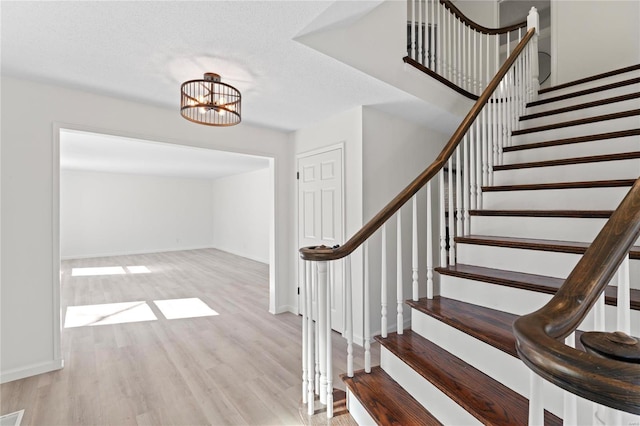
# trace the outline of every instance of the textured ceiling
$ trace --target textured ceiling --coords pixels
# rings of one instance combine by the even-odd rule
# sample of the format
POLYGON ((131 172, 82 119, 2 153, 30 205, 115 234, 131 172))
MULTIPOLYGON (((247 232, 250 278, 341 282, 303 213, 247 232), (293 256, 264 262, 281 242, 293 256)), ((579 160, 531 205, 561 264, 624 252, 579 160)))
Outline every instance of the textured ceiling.
POLYGON ((303 128, 321 119, 359 105, 399 104, 416 101, 411 96, 292 40, 297 35, 352 19, 375 7, 380 1, 339 2, 338 8, 330 1, 86 1, 5 1, 1 1, 1 61, 3 74, 70 86, 176 109, 178 114, 180 85, 183 81, 201 77, 204 72, 217 72, 223 81, 236 86, 243 93, 243 121, 283 130, 303 128))

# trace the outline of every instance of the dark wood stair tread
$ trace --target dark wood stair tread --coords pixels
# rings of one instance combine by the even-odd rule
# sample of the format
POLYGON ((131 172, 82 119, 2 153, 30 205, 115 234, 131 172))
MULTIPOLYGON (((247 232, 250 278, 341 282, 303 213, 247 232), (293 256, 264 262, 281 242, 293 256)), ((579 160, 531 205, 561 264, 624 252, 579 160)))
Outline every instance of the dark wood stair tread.
POLYGON ((513 217, 542 217, 565 218, 609 218, 613 212, 612 210, 511 210, 484 209, 480 210, 469 210, 469 216, 490 216, 513 217))
POLYGON ((621 102, 640 98, 640 91, 619 96, 612 97, 590 102, 578 104, 562 108, 554 109, 537 113, 527 114, 520 117, 518 121, 525 121, 533 119, 575 111, 621 102))
POLYGON ((640 64, 630 66, 621 68, 603 73, 572 81, 566 83, 551 87, 539 90, 538 94, 543 94, 570 87, 590 82, 609 77, 622 74, 633 71, 640 70, 640 64))
POLYGON ((577 189, 600 188, 627 187, 631 187, 634 183, 636 179, 620 179, 616 180, 583 181, 575 182, 563 182, 536 184, 521 184, 507 185, 485 186, 481 187, 483 192, 523 191, 538 190, 577 189))
POLYGON ((378 425, 396 425, 400 426, 409 425, 442 425, 439 421, 395 381, 383 370, 378 366, 371 368, 371 373, 366 373, 362 370, 354 373, 354 377, 350 378, 345 375, 340 376, 347 387, 358 399, 378 425))
MULTIPOLYGON (((501 425, 527 424, 528 418, 528 400, 487 375, 409 329, 402 334, 392 333, 386 338, 376 338, 382 345, 454 401, 484 424, 501 425)), ((562 424, 561 420, 545 411, 545 424, 562 424)))
POLYGON ((577 137, 566 138, 542 142, 528 143, 527 144, 515 145, 503 148, 503 152, 511 152, 531 149, 544 148, 554 146, 566 145, 570 144, 588 142, 604 140, 621 138, 640 135, 640 129, 632 129, 627 130, 602 133, 577 137))
POLYGON ((613 113, 584 118, 538 126, 526 129, 517 130, 512 132, 512 136, 522 135, 527 134, 550 130, 593 123, 617 119, 636 116, 640 116, 640 109, 634 109, 632 110, 613 113))
MULTIPOLYGON (((439 273, 445 275, 462 278, 515 288, 539 292, 549 294, 555 294, 564 282, 564 279, 560 278, 503 270, 463 264, 458 264, 445 267, 438 267, 434 269, 439 273)), ((617 302, 617 286, 608 286, 605 291, 605 303, 609 305, 616 306, 617 302)), ((640 290, 636 289, 631 289, 631 309, 640 310, 640 290)))
POLYGON ((574 92, 545 99, 538 100, 527 104, 527 107, 531 107, 550 103, 590 94, 635 84, 640 83, 640 76, 635 78, 627 79, 625 80, 588 89, 581 90, 574 92))
POLYGON ((500 171, 521 169, 528 168, 547 167, 567 165, 592 163, 610 161, 619 161, 623 160, 636 159, 640 158, 640 152, 625 152, 621 153, 600 155, 580 157, 541 161, 520 163, 501 165, 496 165, 493 167, 494 171, 500 171))
MULTIPOLYGON (((461 236, 455 238, 456 243, 481 245, 510 248, 525 249, 541 251, 558 252, 576 254, 584 254, 590 243, 539 239, 476 235, 467 235, 461 236)), ((633 246, 630 252, 630 259, 640 259, 640 246, 633 246)))

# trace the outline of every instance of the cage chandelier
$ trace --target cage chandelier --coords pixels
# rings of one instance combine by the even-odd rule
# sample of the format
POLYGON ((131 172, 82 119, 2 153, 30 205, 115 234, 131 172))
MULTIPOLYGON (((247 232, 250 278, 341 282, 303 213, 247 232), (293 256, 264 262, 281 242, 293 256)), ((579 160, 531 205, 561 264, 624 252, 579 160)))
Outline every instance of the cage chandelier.
POLYGON ((213 126, 232 126, 238 124, 241 120, 241 94, 237 89, 230 85, 221 82, 219 74, 213 73, 205 73, 202 80, 192 80, 184 82, 181 87, 181 115, 186 119, 196 123, 213 126))

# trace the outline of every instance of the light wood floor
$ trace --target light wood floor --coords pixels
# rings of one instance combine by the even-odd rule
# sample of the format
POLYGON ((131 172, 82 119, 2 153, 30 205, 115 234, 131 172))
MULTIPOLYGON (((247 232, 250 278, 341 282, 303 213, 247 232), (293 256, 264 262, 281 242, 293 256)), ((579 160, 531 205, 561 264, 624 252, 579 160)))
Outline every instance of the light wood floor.
MULTIPOLYGON (((266 265, 212 249, 66 261, 63 265, 62 297, 63 319, 67 306, 198 297, 220 315, 186 319, 165 319, 153 303, 147 303, 159 319, 152 321, 62 329, 62 344, 65 369, 5 384, 0 387, 1 415, 26 408, 22 424, 27 425, 292 425, 305 423, 322 424, 321 414, 307 420, 299 414, 301 389, 301 317, 289 313, 274 315, 268 313, 268 269, 266 265), (71 277, 71 268, 98 266, 146 266, 152 273, 71 277)), ((337 375, 344 372, 346 345, 338 333, 334 333, 336 387, 343 386, 337 375)), ((362 351, 356 347, 357 368, 361 368, 362 351)), ((378 349, 375 345, 372 359, 378 359, 378 349)), ((344 417, 333 423, 349 424, 344 417)))

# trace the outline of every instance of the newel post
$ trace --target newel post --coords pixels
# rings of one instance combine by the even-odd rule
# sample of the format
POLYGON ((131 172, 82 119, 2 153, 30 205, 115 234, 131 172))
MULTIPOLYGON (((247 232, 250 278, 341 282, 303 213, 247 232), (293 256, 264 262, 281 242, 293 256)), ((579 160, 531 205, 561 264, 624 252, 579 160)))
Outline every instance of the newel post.
POLYGON ((535 34, 530 42, 530 48, 531 84, 531 91, 529 94, 529 100, 533 101, 537 99, 538 93, 540 87, 539 78, 538 49, 538 39, 540 26, 539 21, 539 15, 536 8, 532 7, 529 12, 527 19, 527 29, 535 28, 535 34))

